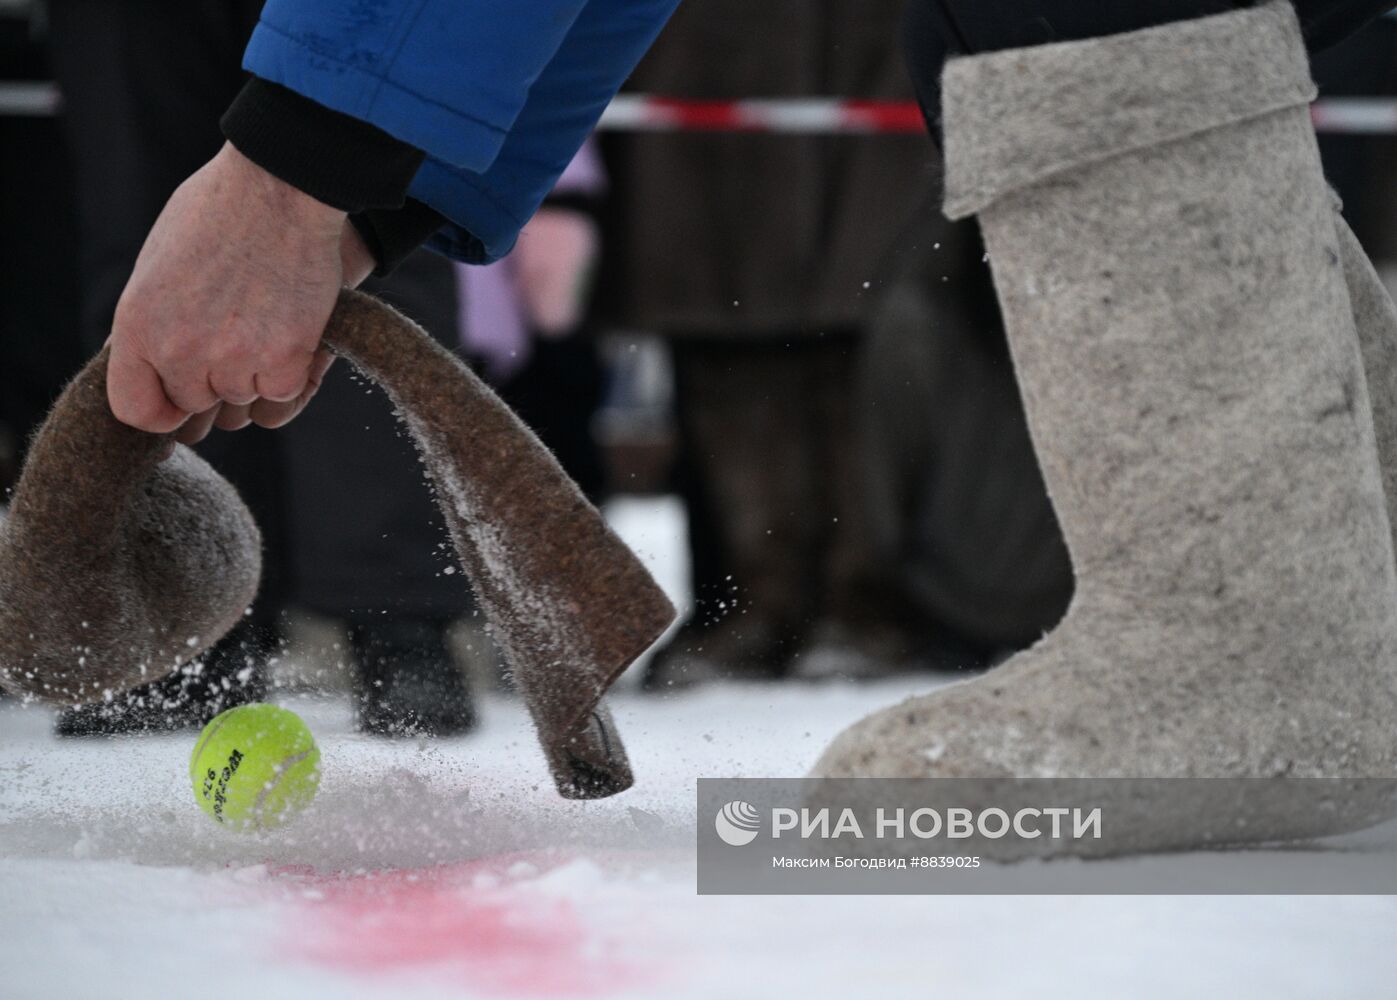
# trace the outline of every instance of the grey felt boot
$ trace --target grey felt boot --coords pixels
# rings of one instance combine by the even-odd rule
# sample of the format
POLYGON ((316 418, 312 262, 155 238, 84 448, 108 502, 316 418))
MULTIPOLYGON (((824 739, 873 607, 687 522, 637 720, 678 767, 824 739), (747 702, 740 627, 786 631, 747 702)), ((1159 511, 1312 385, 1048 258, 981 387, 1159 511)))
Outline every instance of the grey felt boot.
MULTIPOLYGON (((1337 231, 1306 110, 1314 92, 1295 15, 1287 2, 1123 35, 952 60, 944 75, 947 214, 980 215, 1034 439, 1078 577, 1075 602, 1061 626, 1027 652, 983 676, 868 717, 837 737, 814 769, 827 777, 1397 777, 1397 584, 1371 411, 1337 231)), ((1351 829, 1362 809, 1318 815, 1299 805, 1222 818, 1236 841, 1280 840, 1351 829)), ((1202 844, 1207 823, 1142 818, 1130 844, 1139 851, 1202 844)))

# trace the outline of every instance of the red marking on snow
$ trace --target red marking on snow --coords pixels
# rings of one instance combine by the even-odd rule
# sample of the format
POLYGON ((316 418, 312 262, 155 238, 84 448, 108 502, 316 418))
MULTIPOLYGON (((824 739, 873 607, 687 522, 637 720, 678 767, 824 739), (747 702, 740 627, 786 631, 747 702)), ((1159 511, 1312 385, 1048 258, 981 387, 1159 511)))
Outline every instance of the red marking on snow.
POLYGON ((571 900, 531 889, 510 870, 523 861, 542 873, 572 859, 551 853, 546 855, 510 855, 433 868, 392 870, 355 875, 319 873, 301 866, 272 871, 272 878, 299 888, 300 917, 293 932, 286 936, 298 958, 358 974, 377 975, 432 969, 473 991, 510 996, 584 997, 647 986, 657 980, 657 968, 634 957, 642 946, 635 929, 590 925, 571 900))

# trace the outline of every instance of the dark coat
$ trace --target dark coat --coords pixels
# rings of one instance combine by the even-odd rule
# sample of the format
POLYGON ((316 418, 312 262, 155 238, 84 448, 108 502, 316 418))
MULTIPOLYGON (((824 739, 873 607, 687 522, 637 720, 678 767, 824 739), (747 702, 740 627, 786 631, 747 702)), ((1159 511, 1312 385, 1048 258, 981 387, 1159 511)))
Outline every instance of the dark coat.
MULTIPOLYGON (((359 620, 385 612, 415 618, 447 619, 462 616, 475 606, 464 575, 456 570, 455 556, 441 515, 433 501, 414 447, 384 393, 341 359, 332 368, 316 398, 301 416, 279 432, 287 452, 283 486, 289 515, 288 546, 293 579, 289 588, 292 601, 331 616, 359 620)), ((365 289, 393 304, 447 346, 456 347, 456 291, 451 263, 425 251, 417 251, 389 277, 368 282, 365 289)))
MULTIPOLYGON (((612 144, 619 231, 612 247, 618 253, 619 307, 626 322, 670 334, 787 333, 859 324, 877 286, 882 255, 921 198, 934 150, 925 136, 825 137, 742 134, 691 133, 631 136, 612 144)), ((631 89, 666 96, 702 99, 809 96, 906 99, 912 95, 898 44, 901 0, 704 0, 682 6, 630 83, 631 89)))

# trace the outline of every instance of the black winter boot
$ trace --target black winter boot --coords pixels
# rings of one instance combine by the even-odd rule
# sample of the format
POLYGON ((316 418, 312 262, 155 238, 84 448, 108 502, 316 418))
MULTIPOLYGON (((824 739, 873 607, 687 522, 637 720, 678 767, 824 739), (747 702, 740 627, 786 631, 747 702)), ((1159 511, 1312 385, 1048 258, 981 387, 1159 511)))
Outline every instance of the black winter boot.
POLYGON ((692 619, 679 629, 668 643, 656 652, 642 676, 642 689, 654 692, 674 691, 720 681, 769 681, 783 677, 790 659, 799 647, 804 630, 796 626, 779 624, 773 619, 757 614, 744 615, 739 613, 716 623, 704 625, 692 619))
POLYGON ((399 618, 385 618, 380 621, 350 626, 350 639, 356 667, 358 726, 364 732, 386 736, 456 736, 474 728, 476 716, 464 674, 447 648, 445 622, 399 618))
POLYGON ((268 689, 268 664, 278 645, 272 632, 245 619, 200 659, 184 665, 171 675, 119 694, 110 701, 80 705, 60 711, 55 727, 58 736, 104 736, 175 731, 201 727, 227 708, 266 700, 268 689))

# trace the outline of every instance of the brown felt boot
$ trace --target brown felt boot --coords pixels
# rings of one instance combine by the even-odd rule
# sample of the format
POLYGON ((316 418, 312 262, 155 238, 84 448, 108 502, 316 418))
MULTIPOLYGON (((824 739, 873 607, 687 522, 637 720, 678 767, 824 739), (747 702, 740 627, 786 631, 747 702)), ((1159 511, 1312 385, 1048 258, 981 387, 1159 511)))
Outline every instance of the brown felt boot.
POLYGON ((117 422, 108 408, 106 389, 107 351, 103 351, 64 390, 29 451, 8 519, 0 527, 0 685, 23 696, 66 705, 111 701, 124 692, 159 679, 199 657, 241 620, 259 585, 261 535, 234 488, 191 450, 174 444, 170 436, 149 435, 117 422))
POLYGON ((424 464, 455 546, 531 715, 559 794, 573 798, 597 798, 621 792, 634 781, 624 747, 602 698, 611 684, 672 622, 675 610, 633 552, 618 538, 534 435, 457 357, 400 314, 368 295, 343 291, 326 331, 326 342, 384 388, 402 419, 424 464))
MULTIPOLYGON (((990 253, 1033 436, 1077 574, 1077 597, 1062 624, 1037 645, 984 676, 866 718, 838 737, 816 765, 816 775, 839 777, 1397 777, 1397 582, 1372 418, 1336 229, 1306 107, 1314 93, 1293 9, 1281 3, 1124 35, 952 60, 944 76, 948 214, 978 213, 990 253)), ((1322 811, 1272 801, 1264 810, 1223 802, 1205 816, 1137 815, 1124 843, 1129 850, 1184 849, 1219 837, 1251 843, 1334 833, 1374 820, 1368 804, 1322 811)))
MULTIPOLYGON (((675 610, 632 551, 619 539, 530 431, 457 357, 391 308, 365 294, 344 291, 326 329, 325 341, 381 385, 393 400, 426 466, 460 558, 479 594, 534 722, 558 791, 566 797, 593 798, 618 793, 634 781, 622 744, 602 699, 609 686, 671 623, 675 610)), ((35 440, 0 536, 0 687, 59 704, 89 703, 166 676, 210 647, 239 620, 257 588, 261 548, 256 526, 233 488, 190 450, 118 423, 107 404, 105 350, 66 389, 35 440)))

